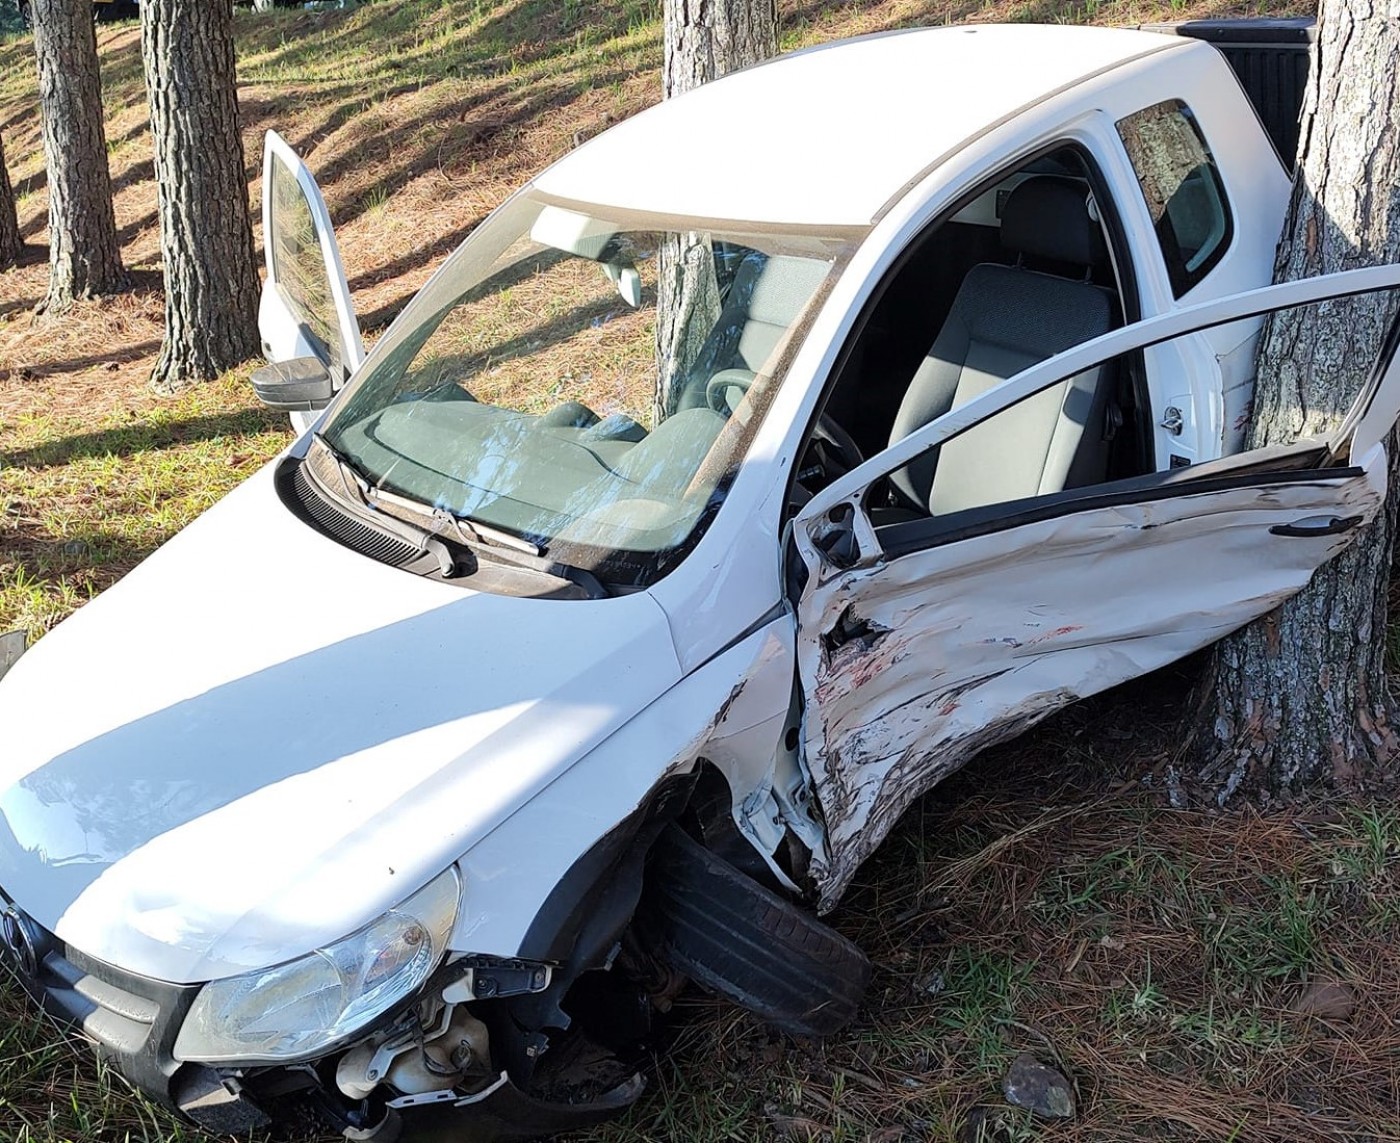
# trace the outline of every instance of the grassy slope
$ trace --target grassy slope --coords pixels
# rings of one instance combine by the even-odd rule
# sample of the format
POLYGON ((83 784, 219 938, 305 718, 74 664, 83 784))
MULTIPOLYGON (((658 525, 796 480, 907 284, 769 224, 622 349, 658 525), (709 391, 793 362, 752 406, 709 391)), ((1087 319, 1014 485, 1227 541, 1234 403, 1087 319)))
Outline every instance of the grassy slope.
MULTIPOLYGON (((589 1137, 601 1140, 772 1138, 945 1139, 980 1121, 984 1138, 1400 1139, 1400 1043, 1392 1017, 1400 978, 1400 817, 1380 807, 1227 823, 1196 812, 1165 816, 1152 792, 1104 777, 1161 768, 1167 752, 1136 740, 1126 761, 1119 724, 1142 721, 1141 695, 1078 708, 1030 741, 997 753, 911 814, 836 919, 869 949, 878 967, 868 1009, 851 1031, 822 1046, 776 1040, 735 1011, 697 997, 685 1002, 676 1048, 629 1119, 589 1137), (1085 1113, 1074 1127, 1037 1128, 994 1108, 1004 1065, 1023 1048, 1059 1056, 1076 1079, 1085 1113), (1331 1023, 1290 1015, 1286 1006, 1306 982, 1331 976, 1353 982, 1360 998, 1350 1019, 1331 1023)), ((276 125, 317 171, 338 227, 357 304, 371 333, 383 325, 487 210, 519 181, 573 144, 655 99, 659 48, 657 0, 387 0, 357 11, 239 16, 242 98, 254 196, 260 132, 276 125)), ((45 287, 45 192, 28 40, 0 43, 0 120, 30 251, 26 265, 0 276, 0 630, 23 625, 35 636, 108 584, 287 442, 281 421, 253 407, 242 372, 171 401, 154 399, 143 386, 162 332, 155 202, 135 29, 100 31, 118 221, 136 290, 35 327, 28 314, 45 287)), ((0 993, 0 1141, 202 1139, 129 1095, 14 997, 0 993)), ((1145 6, 1047 0, 807 2, 782 5, 788 46, 881 28, 968 18, 1134 21, 1238 12, 1209 3, 1145 6)))

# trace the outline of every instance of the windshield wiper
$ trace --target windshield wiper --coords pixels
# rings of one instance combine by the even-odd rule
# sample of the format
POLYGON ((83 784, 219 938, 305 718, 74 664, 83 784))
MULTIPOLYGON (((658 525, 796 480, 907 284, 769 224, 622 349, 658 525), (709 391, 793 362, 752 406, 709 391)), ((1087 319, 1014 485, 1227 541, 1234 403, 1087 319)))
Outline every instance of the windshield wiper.
POLYGON ((613 593, 595 576, 587 570, 547 558, 537 545, 437 506, 430 505, 377 487, 317 432, 313 438, 335 463, 347 498, 373 517, 378 525, 436 557, 443 578, 455 578, 463 572, 458 559, 448 547, 448 541, 468 550, 475 559, 573 584, 590 599, 608 598, 613 593), (413 524, 379 506, 379 501, 429 521, 426 527, 413 524), (455 535, 443 535, 449 528, 455 535))
POLYGON ((534 556, 540 556, 543 549, 530 541, 480 522, 466 514, 455 513, 448 509, 390 491, 378 485, 368 488, 367 496, 373 501, 384 503, 419 516, 432 519, 440 525, 450 527, 458 532, 464 545, 478 543, 513 549, 534 556))
MULTIPOLYGON (((473 554, 498 564, 544 575, 554 579, 571 583, 578 587, 591 599, 608 598, 612 594, 603 582, 587 570, 554 560, 546 556, 533 554, 515 549, 482 543, 478 541, 469 541, 468 545, 473 554)), ((473 528, 470 520, 452 517, 459 528, 473 528)))
POLYGON ((416 545, 420 551, 431 555, 436 559, 440 574, 445 578, 455 578, 459 572, 457 559, 439 536, 435 533, 383 512, 370 499, 368 481, 344 455, 339 452, 318 432, 312 434, 314 440, 335 463, 345 498, 373 516, 375 525, 399 538, 416 545))
POLYGON ((600 580, 587 570, 553 560, 545 555, 540 547, 524 539, 477 522, 467 515, 453 512, 440 506, 432 506, 376 487, 367 493, 371 503, 380 500, 433 521, 432 533, 441 536, 446 528, 455 532, 454 540, 478 558, 498 565, 538 574, 574 584, 590 598, 607 598, 612 594, 600 580))

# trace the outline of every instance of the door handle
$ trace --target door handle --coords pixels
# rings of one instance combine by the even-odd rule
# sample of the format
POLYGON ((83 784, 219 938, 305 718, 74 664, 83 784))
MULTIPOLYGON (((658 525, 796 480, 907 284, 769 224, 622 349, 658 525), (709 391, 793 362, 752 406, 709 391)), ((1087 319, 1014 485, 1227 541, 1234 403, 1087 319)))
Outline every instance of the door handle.
POLYGON ((1336 535, 1352 530, 1363 521, 1360 515, 1346 517, 1324 516, 1309 517, 1287 524, 1276 525, 1270 528, 1270 534, 1285 537, 1300 537, 1304 538, 1336 535))

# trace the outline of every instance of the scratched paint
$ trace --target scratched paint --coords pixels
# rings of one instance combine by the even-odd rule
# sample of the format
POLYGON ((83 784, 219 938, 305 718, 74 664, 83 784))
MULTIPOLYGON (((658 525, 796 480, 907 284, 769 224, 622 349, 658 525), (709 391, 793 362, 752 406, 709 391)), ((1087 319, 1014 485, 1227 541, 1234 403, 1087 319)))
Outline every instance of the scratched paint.
POLYGON ((855 873, 913 801, 984 749, 1010 738, 1073 701, 1156 669, 1218 639, 1299 591, 1313 572, 1356 534, 1302 538, 1273 536, 1269 528, 1317 516, 1373 516, 1384 496, 1384 461, 1373 456, 1364 473, 1201 493, 1184 481, 1170 498, 1093 509, 924 549, 890 560, 865 540, 852 567, 833 568, 809 533, 797 529, 798 547, 811 572, 799 609, 798 664, 806 701, 804 739, 807 762, 828 831, 828 854, 811 865, 823 912, 835 904, 855 873))

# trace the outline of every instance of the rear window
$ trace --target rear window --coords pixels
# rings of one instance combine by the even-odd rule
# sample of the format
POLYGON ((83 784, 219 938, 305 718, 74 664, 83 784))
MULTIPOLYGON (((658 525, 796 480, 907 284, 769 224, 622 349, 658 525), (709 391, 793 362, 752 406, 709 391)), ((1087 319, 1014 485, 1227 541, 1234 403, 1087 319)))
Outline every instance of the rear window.
POLYGON ((1117 128, 1147 203, 1175 297, 1180 297, 1199 283, 1222 258, 1232 238, 1232 222, 1224 187, 1213 158, 1193 114, 1182 101, 1170 100, 1151 106, 1117 121, 1117 128))

